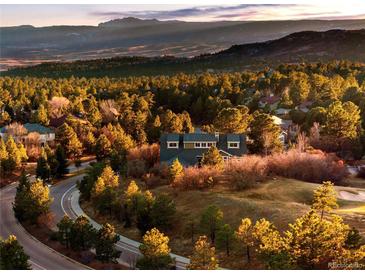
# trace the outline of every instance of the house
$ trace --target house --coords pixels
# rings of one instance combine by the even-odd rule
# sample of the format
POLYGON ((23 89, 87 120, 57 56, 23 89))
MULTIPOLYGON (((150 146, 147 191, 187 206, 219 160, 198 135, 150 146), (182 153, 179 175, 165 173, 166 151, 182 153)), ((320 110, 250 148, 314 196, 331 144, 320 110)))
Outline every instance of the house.
POLYGON ((292 120, 285 120, 273 115, 272 117, 274 124, 278 125, 281 129, 280 140, 283 144, 287 143, 287 142, 296 136, 299 130, 299 126, 295 124, 294 124, 292 120))
POLYGON ((181 134, 173 133, 162 134, 160 141, 160 163, 164 162, 170 165, 177 158, 183 166, 199 165, 203 155, 211 146, 215 146, 219 149, 220 153, 224 160, 227 160, 233 157, 237 157, 247 153, 246 140, 246 136, 242 134, 221 134, 217 133, 213 134, 202 132, 197 132, 193 133, 185 133, 181 134))
MULTIPOLYGON (((48 128, 36 123, 27 123, 23 125, 24 131, 19 135, 20 134, 15 135, 11 134, 15 141, 20 142, 26 144, 31 141, 30 139, 35 137, 36 135, 37 143, 43 146, 44 145, 55 140, 55 133, 52 129, 48 128)), ((0 128, 0 134, 1 138, 5 139, 7 138, 9 134, 7 130, 7 126, 0 128)))
POLYGON ((259 103, 259 107, 261 108, 265 108, 267 106, 271 109, 269 110, 273 110, 277 109, 281 100, 281 97, 279 96, 275 96, 275 95, 271 93, 269 96, 266 96, 260 99, 259 103))

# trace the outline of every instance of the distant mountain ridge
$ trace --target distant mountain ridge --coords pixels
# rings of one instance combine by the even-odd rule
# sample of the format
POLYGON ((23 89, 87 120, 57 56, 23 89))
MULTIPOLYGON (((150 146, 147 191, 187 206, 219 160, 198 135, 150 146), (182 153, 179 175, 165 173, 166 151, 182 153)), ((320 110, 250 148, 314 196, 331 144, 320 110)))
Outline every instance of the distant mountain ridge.
POLYGON ((0 64, 2 69, 18 65, 36 64, 45 61, 66 61, 113 57, 118 56, 143 56, 150 57, 155 56, 170 55, 178 57, 191 57, 207 53, 214 53, 228 48, 234 44, 243 44, 267 41, 283 37, 291 33, 303 31, 324 31, 332 29, 344 29, 351 30, 365 28, 365 19, 353 20, 316 20, 282 21, 230 21, 208 22, 161 21, 154 19, 143 20, 131 17, 102 22, 97 26, 59 26, 37 27, 30 26, 0 27, 0 37, 1 57, 0 64))
POLYGON ((163 57, 116 57, 104 59, 86 60, 81 60, 74 62, 67 62, 45 63, 32 67, 15 69, 0 74, 5 75, 64 77, 75 76, 96 77, 107 76, 111 77, 171 74, 182 72, 188 73, 197 72, 241 71, 245 69, 261 69, 267 66, 274 67, 283 63, 324 62, 346 60, 365 63, 365 29, 359 30, 331 30, 324 32, 305 31, 291 34, 282 38, 258 43, 235 45, 225 50, 212 54, 206 54, 191 58, 167 56, 163 57))

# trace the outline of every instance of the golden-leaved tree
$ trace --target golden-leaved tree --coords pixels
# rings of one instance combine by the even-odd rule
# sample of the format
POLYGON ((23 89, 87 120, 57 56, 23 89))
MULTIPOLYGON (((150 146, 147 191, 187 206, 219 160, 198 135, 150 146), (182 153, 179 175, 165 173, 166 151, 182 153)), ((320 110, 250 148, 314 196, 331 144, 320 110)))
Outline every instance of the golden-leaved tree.
POLYGON ((196 241, 193 254, 190 258, 190 263, 187 267, 188 269, 193 270, 213 270, 218 269, 218 262, 215 256, 215 248, 210 245, 206 236, 200 236, 198 240, 196 241))

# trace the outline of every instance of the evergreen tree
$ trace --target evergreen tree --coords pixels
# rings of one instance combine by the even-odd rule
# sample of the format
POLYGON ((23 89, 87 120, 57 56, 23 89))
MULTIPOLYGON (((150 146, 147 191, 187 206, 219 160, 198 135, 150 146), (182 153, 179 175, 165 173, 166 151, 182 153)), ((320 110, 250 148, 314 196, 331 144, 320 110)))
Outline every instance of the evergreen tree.
POLYGON ((86 136, 86 137, 83 142, 87 152, 89 153, 93 153, 94 151, 95 146, 96 142, 96 140, 93 133, 90 131, 89 131, 86 136))
POLYGON ((226 224, 221 227, 221 228, 217 233, 217 238, 216 240, 218 249, 219 248, 221 248, 226 250, 226 255, 229 256, 230 256, 230 252, 232 243, 234 240, 234 232, 230 226, 229 224, 226 224))
POLYGON ((158 230, 159 229, 154 228, 151 230, 146 232, 146 233, 143 237, 143 241, 139 248, 143 256, 142 258, 137 261, 136 268, 144 270, 149 269, 153 270, 154 269, 158 270, 171 269, 174 263, 173 259, 171 258, 169 254, 171 250, 168 245, 170 239, 158 230))
POLYGON ((216 234, 219 229, 221 229, 222 225, 223 217, 223 213, 218 207, 214 205, 209 205, 204 211, 201 217, 200 224, 200 226, 203 232, 208 235, 210 239, 212 244, 216 243, 215 242, 216 234))
POLYGON ((333 184, 329 181, 326 181, 319 187, 314 191, 314 198, 312 206, 312 208, 321 212, 321 219, 323 218, 324 212, 329 212, 338 207, 337 200, 337 194, 333 184))
POLYGON ((26 150, 23 144, 21 143, 19 143, 18 146, 18 151, 22 162, 26 162, 28 159, 27 151, 26 150))
POLYGON ((196 243, 195 242, 194 252, 192 256, 190 258, 190 263, 187 267, 187 269, 192 270, 214 270, 218 269, 218 262, 215 256, 215 248, 210 246, 210 245, 206 236, 200 236, 196 243))
POLYGON ((279 139, 281 131, 279 126, 274 124, 274 122, 270 115, 256 111, 253 115, 253 119, 250 125, 250 133, 249 131, 248 136, 253 142, 248 146, 251 153, 262 153, 266 154, 279 151, 282 149, 282 144, 279 139))
POLYGON ((22 161, 22 156, 14 140, 10 135, 6 143, 6 146, 8 154, 8 158, 7 160, 6 167, 11 171, 19 167, 22 161))
POLYGON ((49 188, 43 184, 41 180, 38 179, 30 184, 29 190, 25 187, 18 188, 16 193, 15 200, 13 207, 16 217, 21 221, 28 221, 31 223, 36 223, 39 216, 47 214, 49 211, 50 205, 53 200, 50 196, 49 192, 49 188))
POLYGON ((182 165, 181 164, 178 159, 175 159, 172 164, 169 168, 169 178, 171 183, 173 184, 179 181, 181 177, 182 177, 184 173, 184 169, 182 165))
POLYGON ((109 156, 112 150, 111 144, 107 137, 103 134, 101 134, 98 138, 95 145, 95 153, 97 157, 98 161, 99 160, 103 159, 109 156))
POLYGON ((28 263, 29 257, 24 251, 23 247, 19 243, 14 235, 11 235, 5 240, 0 239, 0 270, 30 270, 31 268, 30 264, 28 263))
POLYGON ((153 224, 153 226, 161 230, 164 229, 170 229, 173 221, 173 218, 176 212, 176 207, 174 201, 168 195, 162 194, 155 197, 157 198, 153 200, 153 202, 151 210, 151 217, 153 224))
POLYGON ((106 222, 99 230, 96 235, 95 246, 96 258, 102 262, 104 263, 111 262, 117 263, 116 259, 120 256, 121 252, 116 250, 114 245, 118 242, 120 238, 118 234, 115 233, 115 230, 113 226, 107 223, 106 222))
POLYGON ((218 148, 214 146, 211 146, 208 151, 204 153, 202 158, 201 161, 201 165, 203 165, 215 167, 219 169, 223 168, 224 162, 223 158, 222 157, 219 152, 218 148))
POLYGON ((61 178, 66 174, 69 172, 68 168, 68 162, 66 157, 65 152, 62 146, 60 145, 58 145, 55 152, 55 158, 57 162, 56 175, 57 178, 61 178))
POLYGON ((252 234, 252 223, 250 219, 248 218, 246 218, 241 220, 241 224, 240 225, 235 233, 236 238, 240 241, 242 242, 242 244, 246 246, 246 251, 247 261, 249 264, 251 259, 250 252, 250 247, 254 245, 254 240, 252 234))
POLYGON ((81 155, 82 151, 82 144, 79 140, 76 133, 75 132, 72 127, 71 127, 66 123, 64 123, 58 130, 58 139, 60 144, 65 150, 66 155, 71 158, 73 159, 77 158, 81 155))
POLYGON ((50 166, 48 164, 47 160, 44 155, 44 152, 43 155, 38 158, 37 162, 36 173, 36 177, 39 178, 45 182, 48 183, 50 182, 51 172, 50 166))
POLYGON ((240 106, 236 108, 225 108, 220 111, 217 116, 214 122, 214 127, 223 133, 245 133, 251 119, 248 108, 244 106, 240 106))
POLYGON ((35 123, 43 124, 41 125, 47 126, 49 124, 49 120, 47 111, 43 104, 42 103, 34 114, 33 113, 32 120, 35 123))
POLYGON ((70 248, 71 234, 72 227, 74 223, 67 215, 64 215, 63 217, 57 225, 58 230, 57 235, 58 241, 62 244, 66 246, 66 248, 70 248))
POLYGON ((82 251, 90 249, 94 244, 96 231, 95 230, 90 223, 88 219, 84 216, 79 216, 74 222, 71 229, 70 245, 73 250, 80 250, 82 251))
POLYGON ((5 171, 7 166, 6 164, 8 160, 8 153, 6 149, 6 146, 4 141, 0 136, 0 176, 2 176, 4 171, 5 171))

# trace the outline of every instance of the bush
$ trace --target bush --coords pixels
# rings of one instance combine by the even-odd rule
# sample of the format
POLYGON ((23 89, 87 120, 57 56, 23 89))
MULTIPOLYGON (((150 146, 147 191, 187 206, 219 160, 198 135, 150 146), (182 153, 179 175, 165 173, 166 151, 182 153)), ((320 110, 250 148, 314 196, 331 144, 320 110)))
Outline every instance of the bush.
POLYGON ((305 152, 301 152, 297 150, 291 150, 287 152, 273 155, 268 157, 268 168, 270 173, 274 175, 306 181, 317 183, 320 183, 324 181, 341 182, 347 175, 347 170, 343 162, 341 161, 335 156, 319 151, 313 153, 305 152))
POLYGON ((233 189, 240 190, 250 188, 265 180, 267 176, 268 171, 266 158, 254 155, 249 155, 237 159, 233 159, 227 162, 225 166, 223 174, 224 174, 226 180, 233 189))
POLYGON ((157 144, 152 144, 150 145, 147 144, 131 149, 128 151, 127 160, 130 161, 139 160, 143 160, 145 163, 147 169, 148 169, 152 168, 155 164, 159 163, 160 153, 160 146, 157 144))
POLYGON ((217 175, 218 176, 220 175, 220 171, 213 167, 204 166, 200 168, 196 167, 189 167, 184 169, 184 173, 181 179, 173 183, 172 186, 184 189, 203 189, 214 186, 218 181, 217 175))
POLYGON ((140 178, 147 172, 145 160, 131 160, 127 162, 127 175, 130 177, 140 178))

